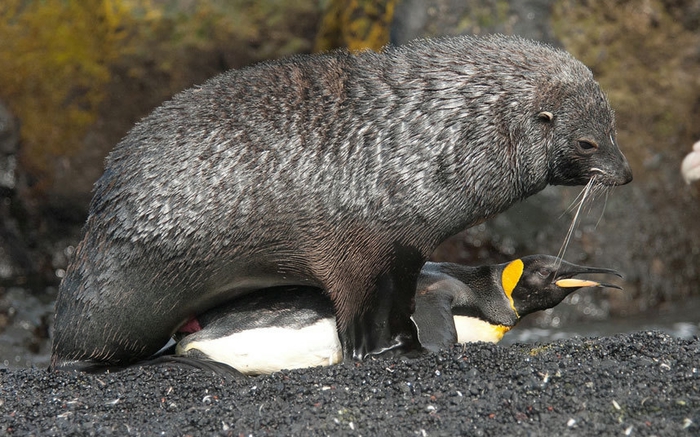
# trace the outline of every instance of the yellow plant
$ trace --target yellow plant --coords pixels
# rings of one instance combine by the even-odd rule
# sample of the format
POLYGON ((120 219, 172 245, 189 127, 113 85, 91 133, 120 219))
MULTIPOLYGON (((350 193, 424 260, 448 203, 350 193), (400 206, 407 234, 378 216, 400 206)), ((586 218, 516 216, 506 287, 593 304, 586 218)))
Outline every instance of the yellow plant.
POLYGON ((123 40, 129 15, 118 0, 47 0, 41 1, 3 0, 0 13, 0 96, 21 120, 22 159, 25 166, 36 173, 45 172, 55 157, 79 149, 85 129, 95 120, 97 107, 105 96, 105 85, 110 79, 109 64, 119 52, 119 44, 123 40))
POLYGON ((314 48, 317 52, 330 50, 339 47, 346 47, 352 51, 357 51, 367 49, 378 51, 388 43, 391 24, 393 17, 396 0, 330 0, 323 18, 314 48))

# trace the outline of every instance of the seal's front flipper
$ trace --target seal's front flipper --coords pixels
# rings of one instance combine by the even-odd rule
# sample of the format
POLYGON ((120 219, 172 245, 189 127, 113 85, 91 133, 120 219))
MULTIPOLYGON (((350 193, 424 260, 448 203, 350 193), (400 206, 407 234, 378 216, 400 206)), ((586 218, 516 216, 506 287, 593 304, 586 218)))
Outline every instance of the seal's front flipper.
POLYGON ((369 299, 356 308, 355 317, 347 323, 339 320, 339 335, 343 348, 345 360, 361 360, 368 356, 387 355, 404 355, 424 352, 418 338, 417 328, 411 317, 415 307, 415 293, 418 275, 425 260, 417 249, 397 247, 393 255, 394 263, 389 270, 376 277, 376 289, 366 297, 369 299))
POLYGON ((379 311, 372 311, 367 314, 357 317, 347 330, 340 332, 340 336, 345 360, 362 360, 369 356, 406 355, 424 351, 418 339, 416 326, 410 318, 410 313, 400 318, 396 317, 391 320, 379 311))

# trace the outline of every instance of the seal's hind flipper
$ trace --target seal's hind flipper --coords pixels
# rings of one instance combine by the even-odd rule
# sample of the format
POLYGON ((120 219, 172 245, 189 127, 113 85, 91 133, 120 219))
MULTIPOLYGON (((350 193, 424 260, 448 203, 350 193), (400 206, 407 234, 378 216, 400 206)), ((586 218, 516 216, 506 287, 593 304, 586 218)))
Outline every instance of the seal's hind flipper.
POLYGON ((221 362, 213 361, 209 359, 196 357, 191 355, 187 356, 169 355, 164 355, 136 364, 140 366, 167 366, 191 368, 212 372, 227 381, 236 380, 247 379, 247 376, 227 364, 221 362))
POLYGON ((108 365, 101 363, 86 362, 82 361, 67 362, 52 366, 47 370, 52 371, 66 371, 83 372, 92 374, 111 373, 119 372, 129 368, 149 366, 164 366, 192 368, 213 373, 227 381, 238 380, 247 378, 245 375, 227 364, 210 360, 205 358, 193 356, 180 356, 167 354, 163 354, 147 360, 124 366, 108 365))

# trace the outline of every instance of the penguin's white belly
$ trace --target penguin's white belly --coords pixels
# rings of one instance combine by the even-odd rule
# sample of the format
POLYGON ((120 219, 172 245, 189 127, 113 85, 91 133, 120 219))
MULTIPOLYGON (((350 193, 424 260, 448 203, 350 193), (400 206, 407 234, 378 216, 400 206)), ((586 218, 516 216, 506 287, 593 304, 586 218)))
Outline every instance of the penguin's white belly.
POLYGON ((343 354, 334 319, 322 319, 314 324, 296 330, 278 327, 272 327, 248 330, 235 333, 231 335, 209 340, 195 340, 178 344, 176 353, 183 356, 187 351, 198 350, 212 360, 225 363, 246 375, 267 374, 284 369, 291 369, 333 365, 342 361, 343 354))
POLYGON ((459 343, 482 342, 488 342, 495 343, 499 342, 510 329, 510 327, 499 325, 490 324, 477 318, 465 316, 453 316, 456 331, 459 343))

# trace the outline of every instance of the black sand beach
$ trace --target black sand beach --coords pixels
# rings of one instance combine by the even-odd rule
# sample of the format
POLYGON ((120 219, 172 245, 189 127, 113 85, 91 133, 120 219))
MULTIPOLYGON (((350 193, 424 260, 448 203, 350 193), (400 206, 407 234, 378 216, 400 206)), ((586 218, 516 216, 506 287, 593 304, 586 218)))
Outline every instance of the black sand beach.
POLYGON ((15 435, 391 435, 409 436, 464 435, 661 435, 700 435, 700 339, 681 340, 656 332, 640 332, 601 338, 576 338, 552 343, 503 345, 473 344, 412 360, 386 359, 330 367, 290 371, 245 379, 225 379, 210 372, 170 366, 137 367, 109 374, 49 373, 42 369, 0 369, 0 434, 15 435))

